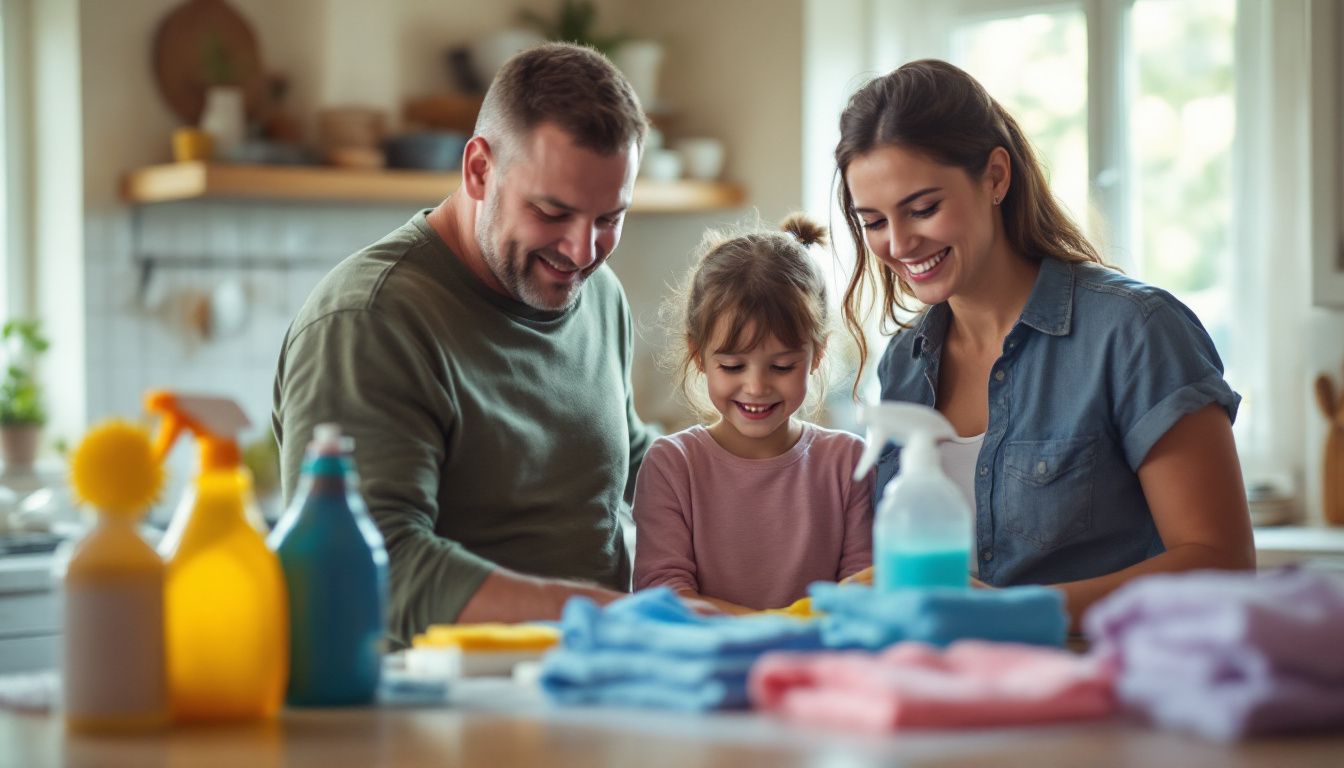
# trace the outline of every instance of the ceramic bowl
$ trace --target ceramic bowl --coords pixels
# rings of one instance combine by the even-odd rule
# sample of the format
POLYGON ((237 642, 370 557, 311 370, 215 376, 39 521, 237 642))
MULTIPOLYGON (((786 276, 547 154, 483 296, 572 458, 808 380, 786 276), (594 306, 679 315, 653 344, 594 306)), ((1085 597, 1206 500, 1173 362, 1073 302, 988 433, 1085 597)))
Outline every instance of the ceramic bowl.
POLYGON ((468 138, 465 134, 446 131, 426 131, 401 135, 388 139, 384 144, 388 167, 440 171, 455 171, 461 167, 462 154, 468 138))

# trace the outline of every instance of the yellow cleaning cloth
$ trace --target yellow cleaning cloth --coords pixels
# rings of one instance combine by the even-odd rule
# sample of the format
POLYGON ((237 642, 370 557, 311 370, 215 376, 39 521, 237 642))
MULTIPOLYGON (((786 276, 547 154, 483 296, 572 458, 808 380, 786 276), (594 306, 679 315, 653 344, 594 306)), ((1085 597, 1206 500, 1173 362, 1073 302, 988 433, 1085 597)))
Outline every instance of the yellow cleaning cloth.
MULTIPOLYGON (((771 609, 759 612, 765 614, 787 615, 802 618, 814 618, 822 615, 812 609, 812 601, 809 596, 798 600, 786 607, 778 609, 771 609)), ((840 581, 841 585, 854 583, 872 585, 874 570, 871 566, 840 581)))
POLYGON ((438 648, 457 647, 464 651, 537 651, 549 649, 559 642, 560 634, 557 628, 539 625, 516 625, 496 623, 461 625, 432 625, 423 633, 414 637, 412 643, 413 648, 438 648))
POLYGON ((806 597, 798 600, 786 607, 778 609, 770 609, 759 612, 765 614, 785 615, 800 618, 814 618, 820 615, 812 610, 812 601, 810 597, 806 597))

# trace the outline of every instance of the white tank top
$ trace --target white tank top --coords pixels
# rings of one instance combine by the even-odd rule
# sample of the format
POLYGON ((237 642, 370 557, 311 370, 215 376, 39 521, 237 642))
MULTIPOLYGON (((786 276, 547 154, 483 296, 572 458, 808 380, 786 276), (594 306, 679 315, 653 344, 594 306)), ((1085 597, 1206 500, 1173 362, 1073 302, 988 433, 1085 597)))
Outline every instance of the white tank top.
POLYGON ((944 472, 961 491, 972 514, 972 539, 970 543, 973 574, 977 576, 979 559, 974 537, 976 513, 975 484, 975 472, 985 433, 970 437, 956 437, 940 444, 941 465, 944 472))

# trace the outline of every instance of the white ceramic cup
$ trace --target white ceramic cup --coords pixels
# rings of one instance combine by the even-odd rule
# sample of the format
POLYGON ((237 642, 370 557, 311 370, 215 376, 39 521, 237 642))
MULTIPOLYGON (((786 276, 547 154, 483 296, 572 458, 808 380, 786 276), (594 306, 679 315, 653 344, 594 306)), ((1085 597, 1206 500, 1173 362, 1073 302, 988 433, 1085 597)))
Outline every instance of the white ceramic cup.
POLYGON ((637 40, 625 41, 613 51, 611 61, 622 72, 646 112, 658 110, 660 106, 658 98, 658 86, 659 74, 664 53, 661 43, 651 40, 637 40))
POLYGON ((722 172, 725 152, 723 143, 718 139, 706 137, 683 138, 675 143, 675 148, 683 157, 686 177, 699 180, 717 180, 722 172))
POLYGON ((683 170, 683 160, 681 154, 674 150, 659 149, 646 151, 642 160, 638 176, 653 181, 667 182, 681 178, 683 170))

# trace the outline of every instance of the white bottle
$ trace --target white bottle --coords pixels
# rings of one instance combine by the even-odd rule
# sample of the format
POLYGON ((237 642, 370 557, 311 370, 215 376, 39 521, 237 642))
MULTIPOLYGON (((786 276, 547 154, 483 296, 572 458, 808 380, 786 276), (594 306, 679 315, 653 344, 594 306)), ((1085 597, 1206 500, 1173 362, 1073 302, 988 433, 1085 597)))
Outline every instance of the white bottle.
POLYGON ((955 437, 953 426, 935 409, 912 403, 884 402, 861 409, 860 421, 868 426, 867 444, 855 473, 856 481, 866 476, 889 440, 903 445, 900 470, 881 493, 874 520, 874 587, 885 592, 908 587, 969 587, 972 515, 959 488, 943 473, 936 442, 955 437))

